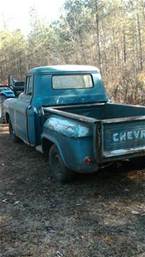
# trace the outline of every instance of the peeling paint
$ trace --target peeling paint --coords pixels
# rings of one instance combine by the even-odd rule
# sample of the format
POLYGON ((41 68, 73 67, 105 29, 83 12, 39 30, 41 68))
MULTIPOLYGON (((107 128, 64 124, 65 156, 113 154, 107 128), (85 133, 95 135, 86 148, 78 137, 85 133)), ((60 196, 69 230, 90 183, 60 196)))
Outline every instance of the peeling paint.
POLYGON ((143 147, 131 148, 126 150, 124 149, 115 150, 111 151, 104 151, 103 155, 106 157, 110 157, 114 156, 125 155, 133 153, 142 152, 140 151, 145 151, 145 146, 143 147))
POLYGON ((85 137, 89 135, 89 128, 84 126, 78 122, 69 120, 65 119, 67 118, 55 117, 51 117, 50 119, 45 122, 44 127, 46 127, 50 129, 60 133, 66 136, 71 137, 85 137))

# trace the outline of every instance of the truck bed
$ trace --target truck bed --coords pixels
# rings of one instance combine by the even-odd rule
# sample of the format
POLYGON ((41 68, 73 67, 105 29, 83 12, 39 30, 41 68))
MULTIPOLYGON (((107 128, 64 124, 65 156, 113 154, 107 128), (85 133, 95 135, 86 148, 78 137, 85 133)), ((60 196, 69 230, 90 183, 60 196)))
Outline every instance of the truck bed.
POLYGON ((66 117, 84 122, 92 123, 96 124, 96 128, 99 132, 100 141, 99 150, 102 159, 115 158, 122 156, 131 155, 129 156, 138 155, 143 155, 145 152, 145 107, 141 106, 128 105, 124 104, 102 103, 98 104, 74 106, 64 106, 58 107, 53 109, 55 114, 58 114, 66 117))
POLYGON ((90 118, 97 120, 101 120, 116 119, 134 117, 140 116, 144 116, 145 114, 145 107, 137 105, 120 104, 108 103, 99 103, 98 104, 94 104, 74 105, 62 106, 44 107, 44 108, 46 116, 47 116, 47 111, 58 110, 58 113, 64 114, 64 116, 70 116, 79 119, 79 116, 83 116, 85 121, 87 121, 87 116, 90 120, 90 118))
POLYGON ((124 118, 136 116, 144 116, 145 114, 145 108, 142 106, 122 104, 103 103, 99 103, 101 104, 83 105, 77 106, 66 106, 60 107, 57 109, 70 113, 77 114, 82 116, 94 118, 98 120, 112 119, 117 118, 124 118))

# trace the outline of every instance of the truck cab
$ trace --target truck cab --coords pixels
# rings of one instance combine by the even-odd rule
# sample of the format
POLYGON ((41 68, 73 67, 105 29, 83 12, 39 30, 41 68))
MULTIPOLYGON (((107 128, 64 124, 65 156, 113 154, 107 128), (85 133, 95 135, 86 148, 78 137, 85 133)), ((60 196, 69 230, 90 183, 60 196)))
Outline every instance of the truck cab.
POLYGON ((15 108, 10 111, 11 120, 16 134, 24 141, 32 145, 37 145, 40 143, 42 128, 42 123, 44 122, 42 116, 42 107, 46 107, 71 105, 93 103, 98 102, 106 102, 108 99, 101 78, 100 74, 97 68, 93 67, 85 66, 73 66, 70 65, 66 66, 57 66, 33 68, 26 76, 25 88, 24 92, 20 94, 18 98, 8 102, 9 104, 15 108), (72 82, 72 88, 70 87, 72 82))

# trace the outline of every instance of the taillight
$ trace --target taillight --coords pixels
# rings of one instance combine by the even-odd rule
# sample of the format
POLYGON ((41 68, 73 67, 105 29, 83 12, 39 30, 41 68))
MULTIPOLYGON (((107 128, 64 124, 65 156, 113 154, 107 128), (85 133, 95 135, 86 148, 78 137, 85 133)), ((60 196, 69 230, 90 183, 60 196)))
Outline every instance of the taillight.
POLYGON ((90 165, 94 163, 94 159, 91 157, 87 157, 89 156, 85 157, 84 162, 86 163, 84 164, 90 165))

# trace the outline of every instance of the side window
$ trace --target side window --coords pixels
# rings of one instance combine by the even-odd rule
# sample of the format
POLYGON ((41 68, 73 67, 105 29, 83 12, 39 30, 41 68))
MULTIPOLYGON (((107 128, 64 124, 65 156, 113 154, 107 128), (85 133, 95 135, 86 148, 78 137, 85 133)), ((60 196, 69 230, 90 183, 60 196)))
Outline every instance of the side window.
POLYGON ((32 76, 28 76, 26 80, 26 95, 32 95, 33 89, 33 80, 32 76))

